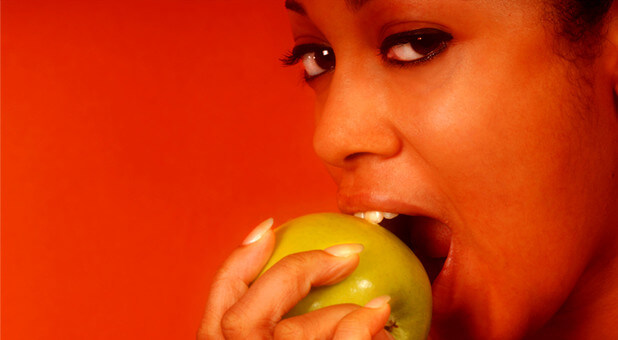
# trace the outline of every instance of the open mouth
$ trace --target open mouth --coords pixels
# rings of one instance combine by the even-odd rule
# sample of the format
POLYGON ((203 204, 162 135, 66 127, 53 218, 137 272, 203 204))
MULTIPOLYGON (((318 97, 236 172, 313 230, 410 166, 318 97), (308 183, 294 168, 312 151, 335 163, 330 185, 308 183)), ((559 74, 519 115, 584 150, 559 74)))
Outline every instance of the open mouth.
POLYGON ((374 221, 393 233, 407 245, 415 254, 419 258, 427 273, 432 284, 438 276, 442 269, 448 255, 451 241, 451 231, 446 225, 435 219, 429 217, 423 216, 398 215, 392 214, 392 218, 381 219, 381 221, 374 221))

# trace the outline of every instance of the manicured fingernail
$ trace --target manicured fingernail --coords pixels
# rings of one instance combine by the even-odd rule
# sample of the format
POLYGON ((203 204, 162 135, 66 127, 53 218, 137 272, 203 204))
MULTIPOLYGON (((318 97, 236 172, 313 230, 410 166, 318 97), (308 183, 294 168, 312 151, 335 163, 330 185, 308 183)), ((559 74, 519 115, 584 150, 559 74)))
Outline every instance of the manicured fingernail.
POLYGON ((391 299, 389 295, 385 295, 373 299, 363 306, 365 307, 377 309, 381 308, 387 304, 391 299))
POLYGON ((336 245, 326 248, 324 251, 332 255, 339 257, 348 257, 352 255, 357 254, 363 251, 364 247, 362 244, 340 244, 336 245))
POLYGON ((262 236, 272 227, 273 223, 273 218, 270 218, 261 223, 251 231, 251 232, 245 239, 242 243, 242 245, 248 245, 256 242, 261 239, 262 236))

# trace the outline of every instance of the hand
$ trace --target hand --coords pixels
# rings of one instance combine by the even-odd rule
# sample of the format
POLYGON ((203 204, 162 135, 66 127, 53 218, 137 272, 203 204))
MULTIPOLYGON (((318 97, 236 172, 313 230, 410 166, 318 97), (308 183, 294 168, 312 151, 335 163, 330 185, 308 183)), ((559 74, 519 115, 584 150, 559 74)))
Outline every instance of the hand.
POLYGON ((358 252, 362 250, 362 246, 353 244, 333 246, 325 250, 317 250, 289 255, 277 263, 255 281, 255 279, 268 260, 274 248, 275 236, 271 228, 273 219, 269 219, 258 226, 224 263, 216 275, 212 285, 205 312, 197 337, 197 340, 244 339, 393 339, 384 329, 390 313, 387 297, 380 297, 373 300, 364 307, 351 304, 336 305, 282 320, 282 316, 307 294, 311 287, 336 283, 342 280, 354 270, 358 264, 358 252))

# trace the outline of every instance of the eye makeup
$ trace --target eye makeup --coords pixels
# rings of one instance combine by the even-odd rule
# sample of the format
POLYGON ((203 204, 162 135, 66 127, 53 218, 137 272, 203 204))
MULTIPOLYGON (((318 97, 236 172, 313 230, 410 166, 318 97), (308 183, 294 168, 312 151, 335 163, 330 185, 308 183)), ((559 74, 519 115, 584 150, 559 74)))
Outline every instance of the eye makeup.
MULTIPOLYGON (((387 36, 381 43, 379 49, 379 54, 384 62, 394 65, 403 66, 407 66, 416 65, 427 62, 443 52, 448 46, 448 44, 453 38, 451 34, 436 28, 421 28, 397 33, 387 36)), ((289 66, 294 65, 302 61, 305 70, 304 74, 304 78, 308 81, 323 74, 324 73, 335 69, 336 61, 335 55, 332 48, 324 44, 309 43, 297 45, 280 59, 284 66, 289 66)))
POLYGON ((379 53, 386 62, 398 65, 411 65, 426 62, 443 52, 447 47, 449 41, 453 38, 451 34, 435 28, 423 28, 392 34, 384 39, 379 49, 379 53))
POLYGON ((334 51, 328 46, 317 44, 304 44, 296 46, 281 59, 282 63, 287 66, 294 65, 302 61, 305 69, 305 79, 309 80, 335 68, 335 58, 334 51))

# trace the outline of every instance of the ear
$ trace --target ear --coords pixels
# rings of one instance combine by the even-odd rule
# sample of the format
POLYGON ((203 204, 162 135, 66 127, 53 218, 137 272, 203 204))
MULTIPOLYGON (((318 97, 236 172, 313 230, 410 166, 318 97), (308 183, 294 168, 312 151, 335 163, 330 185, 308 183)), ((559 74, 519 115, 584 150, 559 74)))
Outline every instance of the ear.
POLYGON ((607 69, 612 75, 612 83, 614 96, 618 98, 618 2, 614 1, 609 11, 608 16, 606 40, 607 42, 605 51, 608 55, 608 64, 606 64, 607 69))

